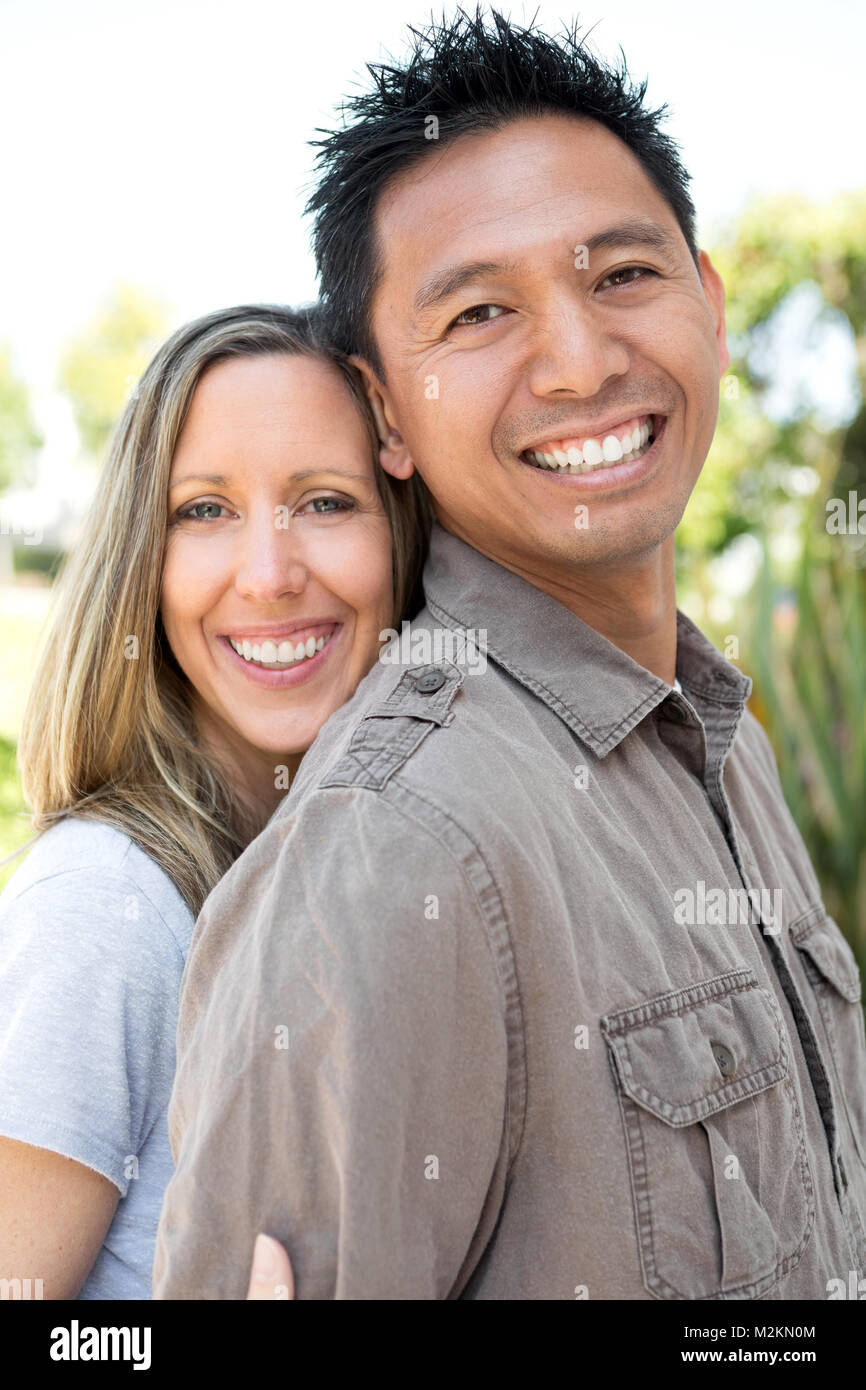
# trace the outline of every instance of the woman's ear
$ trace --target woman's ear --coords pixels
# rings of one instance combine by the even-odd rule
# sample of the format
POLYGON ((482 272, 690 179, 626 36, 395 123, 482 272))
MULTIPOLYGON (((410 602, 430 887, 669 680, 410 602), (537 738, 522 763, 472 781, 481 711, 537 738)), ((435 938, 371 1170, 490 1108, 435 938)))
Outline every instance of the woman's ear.
POLYGON ((380 442, 379 458, 382 468, 395 478, 406 479, 413 473, 415 466, 404 440, 394 424, 391 407, 386 390, 367 361, 358 355, 352 355, 349 359, 361 374, 365 391, 373 413, 380 442))

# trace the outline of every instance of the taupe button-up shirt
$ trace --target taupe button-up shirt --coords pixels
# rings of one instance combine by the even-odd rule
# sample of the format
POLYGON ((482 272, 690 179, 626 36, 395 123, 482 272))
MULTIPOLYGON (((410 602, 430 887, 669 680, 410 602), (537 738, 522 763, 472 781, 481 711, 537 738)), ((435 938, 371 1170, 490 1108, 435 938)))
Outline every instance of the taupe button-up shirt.
POLYGON ((177 1168, 167 1192, 155 1255, 154 1294, 162 1298, 244 1299, 255 1233, 268 1230, 290 1250, 299 1299, 827 1299, 829 1282, 866 1274, 866 1051, 857 964, 837 925, 826 915, 813 869, 784 802, 767 737, 743 705, 752 686, 681 614, 678 619, 678 694, 553 600, 436 525, 425 575, 426 607, 382 661, 323 729, 282 806, 204 905, 187 966, 169 1130, 177 1168))

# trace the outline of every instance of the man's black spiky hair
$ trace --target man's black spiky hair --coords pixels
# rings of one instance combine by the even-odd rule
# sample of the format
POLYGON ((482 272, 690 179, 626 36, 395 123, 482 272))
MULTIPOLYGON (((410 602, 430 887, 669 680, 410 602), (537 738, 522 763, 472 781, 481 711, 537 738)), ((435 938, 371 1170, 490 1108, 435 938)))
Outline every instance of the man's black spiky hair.
POLYGON ((464 133, 498 129, 516 118, 553 112, 594 119, 618 136, 631 150, 674 213, 693 258, 697 261, 694 207, 688 191, 689 176, 679 159, 677 144, 658 127, 668 108, 643 109, 647 82, 632 83, 623 53, 621 67, 612 69, 588 50, 574 23, 557 39, 538 31, 534 21, 522 28, 493 10, 489 26, 480 6, 473 17, 460 8, 453 19, 421 29, 409 28, 414 41, 406 61, 366 65, 373 85, 343 103, 343 125, 315 141, 318 182, 305 209, 314 216, 313 244, 329 333, 342 352, 360 352, 383 378, 381 358, 371 331, 370 306, 381 272, 381 254, 373 235, 377 201, 389 180, 464 133), (430 117, 438 118, 436 141, 429 138, 430 117))

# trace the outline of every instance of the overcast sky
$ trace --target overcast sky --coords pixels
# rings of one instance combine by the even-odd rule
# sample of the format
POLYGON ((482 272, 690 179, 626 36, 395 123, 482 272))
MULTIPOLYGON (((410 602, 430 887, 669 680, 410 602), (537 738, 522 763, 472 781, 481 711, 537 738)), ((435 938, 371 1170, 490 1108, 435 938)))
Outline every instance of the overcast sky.
MULTIPOLYGON (((245 301, 303 302, 316 294, 302 205, 313 164, 307 141, 317 125, 329 125, 336 104, 368 62, 403 49, 407 23, 429 20, 431 5, 408 0, 318 0, 314 5, 257 0, 0 0, 0 128, 4 133, 3 184, 5 201, 0 238, 0 339, 12 344, 19 370, 35 385, 48 386, 61 344, 92 315, 118 278, 133 281, 168 301, 177 322, 220 306, 245 301)), ((673 108, 668 130, 682 145, 706 241, 716 220, 734 214, 752 192, 801 189, 818 200, 866 182, 862 146, 862 102, 866 7, 857 0, 727 0, 713 7, 687 0, 594 0, 579 9, 539 3, 538 17, 550 31, 577 13, 597 49, 611 55, 621 43, 633 74, 649 77, 648 100, 673 108)), ((502 2, 501 10, 526 20, 537 7, 502 2)))

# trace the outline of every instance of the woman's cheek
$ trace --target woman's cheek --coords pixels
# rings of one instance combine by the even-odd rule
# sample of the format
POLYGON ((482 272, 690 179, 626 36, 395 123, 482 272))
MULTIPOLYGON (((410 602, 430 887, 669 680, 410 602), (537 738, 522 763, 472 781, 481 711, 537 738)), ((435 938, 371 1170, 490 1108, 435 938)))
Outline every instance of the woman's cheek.
MULTIPOLYGON (((187 544, 187 537, 175 536, 169 543, 164 564, 161 601, 163 624, 172 647, 187 648, 196 628, 215 606, 224 587, 222 583, 225 567, 225 557, 219 553, 220 547, 187 544)), ((175 654, 183 663, 183 651, 175 650, 175 654)))
POLYGON ((368 615, 371 619, 382 605, 389 606, 391 591, 391 538, 387 518, 383 517, 360 517, 358 526, 350 529, 335 528, 330 536, 322 537, 312 569, 312 577, 360 616, 368 615))

